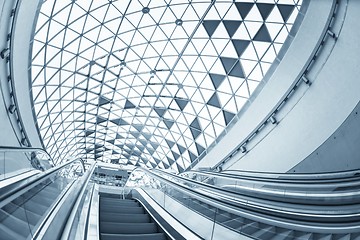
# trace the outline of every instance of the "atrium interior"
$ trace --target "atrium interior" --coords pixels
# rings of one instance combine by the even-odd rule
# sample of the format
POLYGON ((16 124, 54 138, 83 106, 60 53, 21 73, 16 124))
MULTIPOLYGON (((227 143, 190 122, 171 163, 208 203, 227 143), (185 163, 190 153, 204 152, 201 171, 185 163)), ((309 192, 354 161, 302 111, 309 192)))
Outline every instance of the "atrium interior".
POLYGON ((0 239, 267 239, 360 239, 360 160, 359 79, 360 71, 359 18, 360 2, 353 0, 67 0, 60 1, 42 0, 35 1, 0 0, 0 239))

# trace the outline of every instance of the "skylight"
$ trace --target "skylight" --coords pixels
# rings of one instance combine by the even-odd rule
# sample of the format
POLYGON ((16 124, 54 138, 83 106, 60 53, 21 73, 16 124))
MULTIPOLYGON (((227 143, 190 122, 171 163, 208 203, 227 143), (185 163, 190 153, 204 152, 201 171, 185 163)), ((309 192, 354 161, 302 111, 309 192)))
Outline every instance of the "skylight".
POLYGON ((75 0, 51 1, 43 2, 38 18, 33 42, 31 71, 33 84, 32 91, 37 122, 45 146, 57 163, 71 156, 119 164, 129 164, 151 168, 171 169, 180 172, 205 155, 209 146, 215 144, 220 135, 224 132, 261 81, 279 52, 293 25, 300 8, 301 0, 259 1, 216 1, 196 0, 192 1, 178 0, 171 1, 127 0, 75 0))

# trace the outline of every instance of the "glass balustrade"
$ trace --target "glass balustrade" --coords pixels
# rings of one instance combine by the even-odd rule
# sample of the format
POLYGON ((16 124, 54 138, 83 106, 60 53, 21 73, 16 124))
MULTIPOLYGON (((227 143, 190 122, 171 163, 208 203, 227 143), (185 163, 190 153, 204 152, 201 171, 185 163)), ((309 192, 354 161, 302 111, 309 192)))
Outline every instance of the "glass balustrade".
POLYGON ((0 181, 16 176, 26 172, 30 172, 32 170, 44 171, 54 166, 51 158, 45 151, 41 149, 31 148, 0 148, 0 181))

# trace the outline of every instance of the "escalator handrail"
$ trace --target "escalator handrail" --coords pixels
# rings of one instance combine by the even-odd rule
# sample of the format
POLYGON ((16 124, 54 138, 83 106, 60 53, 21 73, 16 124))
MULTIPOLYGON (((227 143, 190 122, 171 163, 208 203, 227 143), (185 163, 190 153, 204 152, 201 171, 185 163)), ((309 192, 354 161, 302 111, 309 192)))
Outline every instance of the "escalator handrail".
MULTIPOLYGON (((215 196, 210 193, 204 193, 196 191, 192 188, 188 186, 175 182, 169 180, 156 174, 154 171, 150 171, 147 169, 137 168, 133 171, 140 170, 147 173, 153 177, 171 186, 180 191, 201 201, 205 200, 212 205, 219 207, 226 205, 226 208, 238 213, 240 215, 246 215, 246 217, 252 219, 256 221, 265 222, 268 224, 272 222, 276 222, 280 226, 291 229, 296 229, 302 231, 323 231, 330 230, 342 232, 349 230, 349 231, 360 230, 360 226, 350 226, 346 223, 342 225, 338 224, 338 226, 325 226, 317 222, 311 222, 311 223, 297 220, 294 224, 294 220, 290 221, 281 221, 268 217, 264 218, 259 210, 264 210, 261 212, 269 213, 267 208, 261 206, 257 209, 255 209, 256 206, 247 201, 243 203, 239 202, 235 202, 230 198, 219 198, 220 195, 215 195, 215 196), (246 208, 245 210, 238 207, 241 203, 246 208), (229 204, 230 201, 234 204, 229 204)), ((290 215, 295 213, 286 213, 286 211, 280 209, 275 211, 279 213, 290 215)), ((313 217, 309 214, 307 215, 301 214, 305 217, 313 217)), ((324 218, 329 217, 324 215, 323 215, 324 218)))
POLYGON ((352 169, 354 170, 342 171, 331 172, 313 173, 284 173, 268 172, 264 172, 237 170, 224 170, 220 172, 208 171, 200 171, 192 170, 187 172, 189 172, 208 174, 216 174, 220 176, 223 176, 231 178, 244 177, 250 177, 262 179, 270 179, 293 180, 304 180, 311 179, 311 181, 318 180, 330 180, 341 179, 360 175, 360 169, 352 169), (233 174, 228 172, 235 172, 233 174))
POLYGON ((51 239, 59 239, 59 237, 64 229, 64 226, 68 224, 70 215, 73 209, 74 205, 78 199, 83 193, 82 189, 87 183, 94 169, 94 163, 82 177, 77 179, 73 179, 67 186, 63 192, 58 196, 56 200, 51 207, 43 217, 42 220, 32 235, 32 239, 39 239, 37 240, 46 239, 50 239, 48 236, 51 235, 51 239), (57 229, 49 234, 49 228, 50 230, 57 229), (80 191, 75 191, 80 189, 80 191))
MULTIPOLYGON (((93 163, 88 170, 82 177, 75 180, 70 184, 67 190, 62 192, 61 196, 59 196, 56 202, 52 206, 44 217, 42 221, 34 233, 32 237, 34 239, 49 239, 49 234, 54 239, 60 239, 61 234, 70 235, 72 225, 76 215, 76 211, 80 203, 82 196, 95 168, 96 163, 93 163)), ((65 238, 69 240, 69 237, 65 238)))
MULTIPOLYGON (((360 230, 360 226, 348 226, 348 224, 340 225, 338 226, 322 224, 321 222, 314 222, 302 221, 294 219, 290 220, 285 218, 286 221, 280 220, 282 221, 271 219, 273 218, 268 217, 264 220, 264 212, 267 216, 271 209, 271 205, 265 206, 257 205, 252 203, 248 201, 239 202, 235 199, 231 197, 225 197, 220 194, 214 195, 210 192, 205 193, 194 190, 195 188, 190 187, 176 182, 173 182, 161 176, 154 172, 154 170, 150 171, 147 169, 139 168, 134 169, 136 170, 140 170, 147 173, 153 177, 163 182, 188 195, 190 195, 201 201, 207 200, 211 204, 215 204, 215 206, 222 206, 226 205, 227 208, 239 213, 239 215, 244 214, 249 216, 246 217, 257 220, 255 219, 261 219, 268 223, 272 222, 277 222, 278 225, 287 228, 290 226, 294 229, 302 231, 327 231, 331 229, 338 231, 348 231, 360 230), (244 213, 244 209, 240 208, 245 207, 246 214, 244 213)), ((278 213, 284 215, 295 214, 301 217, 306 218, 314 217, 327 219, 328 215, 305 214, 294 212, 289 212, 285 210, 281 209, 273 209, 278 213)), ((334 215, 330 217, 336 220, 338 216, 334 215)), ((338 217, 350 217, 339 214, 338 217)), ((354 216, 359 216, 359 213, 354 213, 354 216)))
POLYGON ((204 176, 208 178, 218 178, 241 182, 248 182, 256 184, 277 185, 296 187, 300 187, 302 186, 306 188, 313 187, 322 187, 322 188, 326 186, 326 184, 330 187, 336 188, 341 187, 347 187, 355 185, 359 185, 360 179, 360 175, 349 176, 342 178, 326 179, 310 178, 313 176, 308 176, 308 179, 300 179, 284 178, 280 178, 270 177, 270 178, 263 176, 255 177, 251 176, 235 175, 213 172, 192 171, 188 171, 180 174, 179 176, 182 176, 191 179, 185 175, 187 174, 191 174, 204 176))
POLYGON ((46 150, 42 148, 24 147, 5 146, 0 146, 0 152, 25 152, 36 151, 40 151, 46 154, 49 159, 53 164, 54 165, 55 165, 53 160, 50 155, 46 150))
MULTIPOLYGON (((294 204, 290 205, 290 203, 286 205, 280 206, 275 206, 273 200, 260 201, 258 194, 252 197, 244 200, 244 196, 230 192, 226 190, 219 189, 208 185, 187 179, 183 179, 179 177, 181 181, 186 182, 193 184, 192 188, 181 183, 175 183, 181 185, 186 188, 199 193, 202 194, 206 191, 206 195, 212 194, 214 197, 214 199, 223 199, 224 202, 231 202, 235 206, 239 206, 259 212, 273 213, 275 215, 280 215, 297 220, 305 217, 310 218, 314 220, 336 218, 340 217, 348 219, 359 218, 359 212, 352 212, 344 214, 341 210, 329 212, 328 210, 324 211, 318 210, 320 211, 309 210, 299 211, 299 204, 295 205, 294 204)), ((173 178, 177 178, 178 176, 173 176, 171 174, 157 170, 150 171, 161 178, 171 182, 170 180, 156 174, 158 173, 168 175, 173 178)), ((306 203, 301 203, 302 207, 306 205, 306 203)), ((303 198, 307 198, 306 194, 303 198)), ((358 209, 358 206, 355 208, 358 209)))
MULTIPOLYGON (((51 166, 55 166, 55 164, 52 158, 48 152, 45 149, 41 148, 25 147, 7 146, 0 146, 0 153, 9 152, 13 153, 14 152, 20 152, 24 153, 37 152, 39 151, 45 154, 47 158, 47 161, 49 161, 51 166)), ((5 181, 12 178, 20 175, 23 173, 31 171, 32 170, 27 170, 29 171, 25 171, 15 176, 13 176, 7 179, 2 180, 5 181)), ((38 168, 37 168, 31 164, 34 169, 38 170, 42 170, 43 171, 48 169, 38 168)), ((31 157, 25 155, 28 160, 30 161, 32 160, 31 157)), ((41 160, 44 161, 44 160, 45 159, 41 160)))
POLYGON ((49 155, 46 150, 42 148, 30 147, 24 147, 8 146, 0 146, 0 152, 7 151, 42 151, 48 154, 49 155))
MULTIPOLYGON (((192 184, 201 188, 205 188, 211 191, 215 191, 219 192, 223 194, 240 195, 249 197, 254 199, 273 200, 279 201, 287 203, 311 204, 326 205, 348 204, 352 204, 359 203, 360 196, 360 192, 356 189, 358 191, 351 191, 351 189, 346 190, 342 191, 324 192, 313 191, 305 189, 305 191, 295 191, 291 189, 269 189, 257 187, 247 186, 242 186, 238 185, 236 191, 229 189, 197 181, 187 178, 159 170, 154 169, 153 172, 158 172, 166 175, 192 184)), ((266 186, 266 181, 262 183, 266 186)), ((358 187, 358 184, 353 185, 358 187)))
MULTIPOLYGON (((96 166, 96 161, 89 169, 86 174, 88 174, 87 175, 83 183, 82 184, 81 189, 77 195, 76 201, 74 202, 63 230, 62 234, 61 239, 69 239, 70 237, 71 230, 73 223, 75 219, 76 214, 81 202, 81 200, 85 192, 87 186, 94 171, 96 166)), ((88 223, 89 213, 89 212, 88 211, 87 221, 88 223)), ((85 226, 85 230, 87 227, 88 226, 85 226)))
POLYGON ((1 195, 0 196, 0 203, 3 205, 5 201, 7 203, 7 199, 14 195, 20 195, 30 186, 39 183, 52 176, 52 174, 56 172, 77 161, 80 161, 84 169, 84 163, 82 159, 78 158, 73 158, 75 159, 70 160, 45 171, 38 174, 32 176, 26 179, 24 179, 19 182, 15 182, 8 185, 5 190, 7 191, 1 195))

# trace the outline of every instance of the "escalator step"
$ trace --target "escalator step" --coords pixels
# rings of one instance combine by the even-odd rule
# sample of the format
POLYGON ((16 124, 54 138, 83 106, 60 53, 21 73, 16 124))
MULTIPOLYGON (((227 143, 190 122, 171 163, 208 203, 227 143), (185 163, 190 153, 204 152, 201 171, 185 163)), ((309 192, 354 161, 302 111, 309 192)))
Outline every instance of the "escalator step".
POLYGON ((113 205, 117 204, 115 205, 130 206, 134 206, 132 207, 140 206, 138 202, 134 201, 125 201, 121 199, 107 198, 100 198, 100 204, 109 204, 113 205))
POLYGON ((15 217, 7 213, 2 210, 0 210, 0 214, 1 224, 2 225, 15 232, 23 236, 23 237, 27 237, 30 233, 30 231, 29 227, 32 229, 34 226, 31 225, 26 222, 15 217))
POLYGON ((41 188, 37 187, 36 188, 32 188, 28 193, 33 194, 43 194, 41 193, 45 192, 45 194, 49 195, 53 196, 51 195, 55 195, 57 196, 61 190, 57 189, 56 186, 52 186, 52 184, 51 184, 47 186, 41 186, 41 188))
POLYGON ((270 226, 268 227, 263 227, 253 234, 252 237, 256 239, 270 239, 276 235, 275 228, 274 226, 270 226))
POLYGON ((38 193, 39 196, 44 197, 45 197, 52 200, 56 199, 59 195, 61 191, 60 190, 56 190, 56 191, 49 187, 45 188, 47 189, 44 189, 38 193))
POLYGON ((141 207, 131 207, 123 206, 105 205, 100 205, 100 211, 103 212, 119 213, 130 214, 128 213, 137 214, 141 214, 145 213, 143 208, 141 207))
POLYGON ((240 228, 244 223, 244 222, 243 218, 236 218, 229 220, 222 223, 223 224, 226 226, 230 227, 228 228, 236 229, 240 228))
POLYGON ((30 211, 35 213, 39 215, 43 215, 46 211, 49 208, 34 200, 31 200, 27 201, 24 205, 22 200, 18 198, 18 199, 13 200, 14 203, 18 205, 20 205, 19 202, 22 204, 21 206, 29 210, 30 211))
POLYGON ((10 203, 8 204, 2 208, 5 211, 9 214, 12 215, 17 218, 24 221, 28 220, 31 225, 36 225, 40 219, 41 217, 42 216, 35 213, 34 213, 27 209, 25 210, 24 208, 12 203, 10 203))
POLYGON ((240 231, 249 235, 251 235, 257 231, 261 229, 261 227, 260 227, 258 222, 250 222, 252 223, 247 223, 249 224, 244 225, 239 229, 240 231))
POLYGON ((216 221, 221 223, 232 219, 230 216, 217 213, 216 216, 216 221))
POLYGON ((41 203, 41 205, 46 206, 50 206, 54 201, 56 199, 51 196, 47 196, 46 193, 37 193, 37 194, 33 196, 28 200, 31 201, 35 201, 41 203))
POLYGON ((141 234, 156 233, 157 231, 157 227, 155 223, 115 223, 107 222, 105 223, 101 222, 100 225, 100 232, 104 233, 117 234, 141 234))
POLYGON ((150 222, 150 218, 148 214, 128 214, 110 213, 101 213, 100 216, 100 221, 107 222, 129 223, 146 223, 150 222))
MULTIPOLYGON (((270 239, 275 240, 289 240, 297 238, 294 236, 294 232, 292 230, 282 229, 281 230, 277 230, 277 234, 272 238, 270 239)), ((303 239, 311 239, 313 238, 300 238, 303 239)), ((311 233, 310 236, 311 237, 311 233)))
MULTIPOLYGON (((293 231, 292 237, 295 239, 308 240, 313 239, 312 237, 312 233, 308 233, 299 231, 293 231)), ((334 238, 333 238, 334 240, 336 239, 334 238)))
POLYGON ((119 194, 105 193, 100 192, 100 198, 104 197, 109 198, 122 199, 122 195, 119 194))
POLYGON ((25 239, 25 238, 12 230, 6 227, 2 224, 0 224, 0 232, 1 232, 0 236, 0 240, 14 240, 25 239))
POLYGON ((138 240, 165 240, 167 239, 164 233, 160 233, 142 234, 107 234, 101 233, 101 240, 117 240, 121 239, 138 240))

